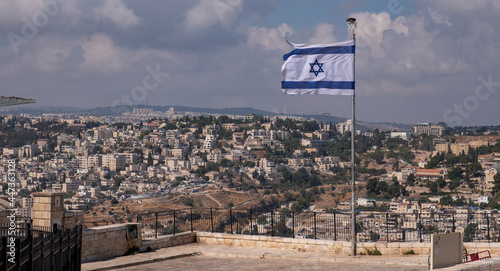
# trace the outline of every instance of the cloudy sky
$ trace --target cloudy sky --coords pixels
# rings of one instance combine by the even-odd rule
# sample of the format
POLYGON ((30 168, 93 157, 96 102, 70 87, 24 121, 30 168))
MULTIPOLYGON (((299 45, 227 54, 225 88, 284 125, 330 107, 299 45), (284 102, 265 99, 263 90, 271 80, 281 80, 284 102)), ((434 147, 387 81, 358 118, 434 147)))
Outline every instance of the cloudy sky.
POLYGON ((471 125, 500 124, 500 70, 497 66, 500 54, 500 1, 494 0, 422 0, 418 1, 388 0, 377 1, 363 0, 337 1, 317 0, 179 0, 153 1, 97 0, 9 0, 0 2, 0 95, 33 98, 37 100, 36 106, 75 106, 84 108, 124 104, 179 105, 220 108, 231 107, 250 107, 280 113, 294 113, 305 114, 325 111, 337 116, 350 117, 350 97, 317 95, 291 96, 283 94, 280 88, 282 55, 293 49, 283 40, 286 35, 295 43, 329 43, 348 39, 345 21, 347 17, 357 17, 356 84, 357 118, 365 121, 414 123, 444 121, 451 125, 471 125))

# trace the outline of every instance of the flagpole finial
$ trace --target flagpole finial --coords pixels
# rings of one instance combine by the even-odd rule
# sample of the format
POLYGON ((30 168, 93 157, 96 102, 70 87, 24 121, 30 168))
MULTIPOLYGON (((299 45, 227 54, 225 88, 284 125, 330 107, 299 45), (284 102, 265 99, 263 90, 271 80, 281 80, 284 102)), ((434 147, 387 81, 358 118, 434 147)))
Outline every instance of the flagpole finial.
POLYGON ((355 38, 355 30, 357 27, 357 23, 355 18, 349 18, 347 19, 346 20, 346 21, 348 25, 348 29, 350 32, 354 40, 355 38))

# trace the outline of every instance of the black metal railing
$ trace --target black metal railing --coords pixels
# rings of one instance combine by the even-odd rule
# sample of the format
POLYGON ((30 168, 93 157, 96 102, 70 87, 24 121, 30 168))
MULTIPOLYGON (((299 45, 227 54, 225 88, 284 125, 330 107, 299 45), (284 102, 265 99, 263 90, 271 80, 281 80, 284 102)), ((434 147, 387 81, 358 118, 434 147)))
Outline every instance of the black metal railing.
MULTIPOLYGON (((141 214, 137 215, 136 221, 143 224, 143 238, 155 238, 165 235, 196 231, 219 232, 235 234, 265 235, 285 237, 342 240, 349 240, 351 225, 351 214, 339 212, 313 212, 309 211, 301 212, 280 211, 258 212, 254 210, 202 208, 204 209, 185 209, 141 214)), ((367 242, 374 241, 397 242, 428 242, 432 233, 439 233, 461 231, 464 235, 464 241, 500 242, 500 214, 494 212, 488 213, 441 211, 442 212, 408 213, 380 212, 362 212, 357 214, 356 236, 358 241, 367 242)))
POLYGON ((0 224, 0 270, 81 270, 82 239, 83 227, 78 225, 70 229, 60 229, 49 227, 34 227, 29 223, 21 222, 14 225, 4 224, 0 224))

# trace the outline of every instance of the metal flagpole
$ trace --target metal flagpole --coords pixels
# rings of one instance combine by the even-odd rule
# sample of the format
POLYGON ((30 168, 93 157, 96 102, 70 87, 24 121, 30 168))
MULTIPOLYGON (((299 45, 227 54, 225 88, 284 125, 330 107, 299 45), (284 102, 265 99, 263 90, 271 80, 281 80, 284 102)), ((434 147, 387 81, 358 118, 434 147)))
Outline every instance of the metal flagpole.
MULTIPOLYGON (((355 196, 355 142, 355 135, 356 131, 355 126, 355 86, 354 91, 352 97, 352 118, 351 122, 352 126, 351 133, 351 186, 352 193, 351 202, 351 237, 350 235, 351 243, 351 255, 354 256, 356 255, 356 219, 355 196)), ((347 20, 348 28, 352 35, 352 38, 354 42, 354 47, 356 44, 355 30, 357 25, 355 18, 348 18, 347 20)), ((353 57, 353 80, 355 85, 355 51, 353 57)))

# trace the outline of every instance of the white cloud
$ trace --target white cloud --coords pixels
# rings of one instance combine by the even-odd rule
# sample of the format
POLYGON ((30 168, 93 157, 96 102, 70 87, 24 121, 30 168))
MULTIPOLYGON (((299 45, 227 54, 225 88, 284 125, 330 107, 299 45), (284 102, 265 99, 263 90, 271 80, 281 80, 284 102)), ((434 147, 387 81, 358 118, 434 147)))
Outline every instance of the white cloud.
POLYGON ((257 47, 262 48, 266 50, 285 50, 290 49, 290 46, 285 42, 285 38, 293 34, 294 32, 293 28, 284 23, 275 28, 257 27, 251 27, 248 32, 247 43, 250 47, 257 47))
POLYGON ((321 44, 332 43, 337 41, 337 39, 334 34, 334 25, 329 24, 327 23, 321 22, 316 25, 316 27, 315 32, 313 36, 309 41, 309 44, 321 44))
POLYGON ((385 12, 376 14, 377 13, 362 12, 360 13, 354 13, 349 16, 356 18, 358 27, 356 31, 357 43, 358 48, 367 46, 370 48, 371 52, 374 57, 383 57, 385 53, 380 47, 383 40, 384 31, 392 30, 399 34, 402 33, 408 36, 408 28, 406 25, 406 18, 402 16, 393 21, 391 19, 389 14, 385 12))
POLYGON ((211 27, 217 25, 222 25, 223 27, 230 28, 237 19, 243 9, 243 0, 200 0, 200 2, 191 9, 187 11, 184 23, 185 29, 190 32, 197 32, 211 27))
POLYGON ((127 28, 135 26, 140 23, 140 18, 135 15, 134 11, 130 9, 120 0, 105 0, 101 6, 94 8, 93 12, 97 19, 101 20, 104 19, 108 19, 118 26, 122 28, 127 28))
POLYGON ((449 21, 449 17, 444 14, 433 8, 429 7, 428 10, 428 12, 434 23, 444 25, 448 27, 449 27, 453 24, 449 21))
POLYGON ((35 13, 43 11, 41 5, 43 1, 41 0, 17 0, 15 1, 0 1, 0 24, 7 25, 18 24, 22 23, 22 18, 25 17, 29 19, 33 17, 35 13))

